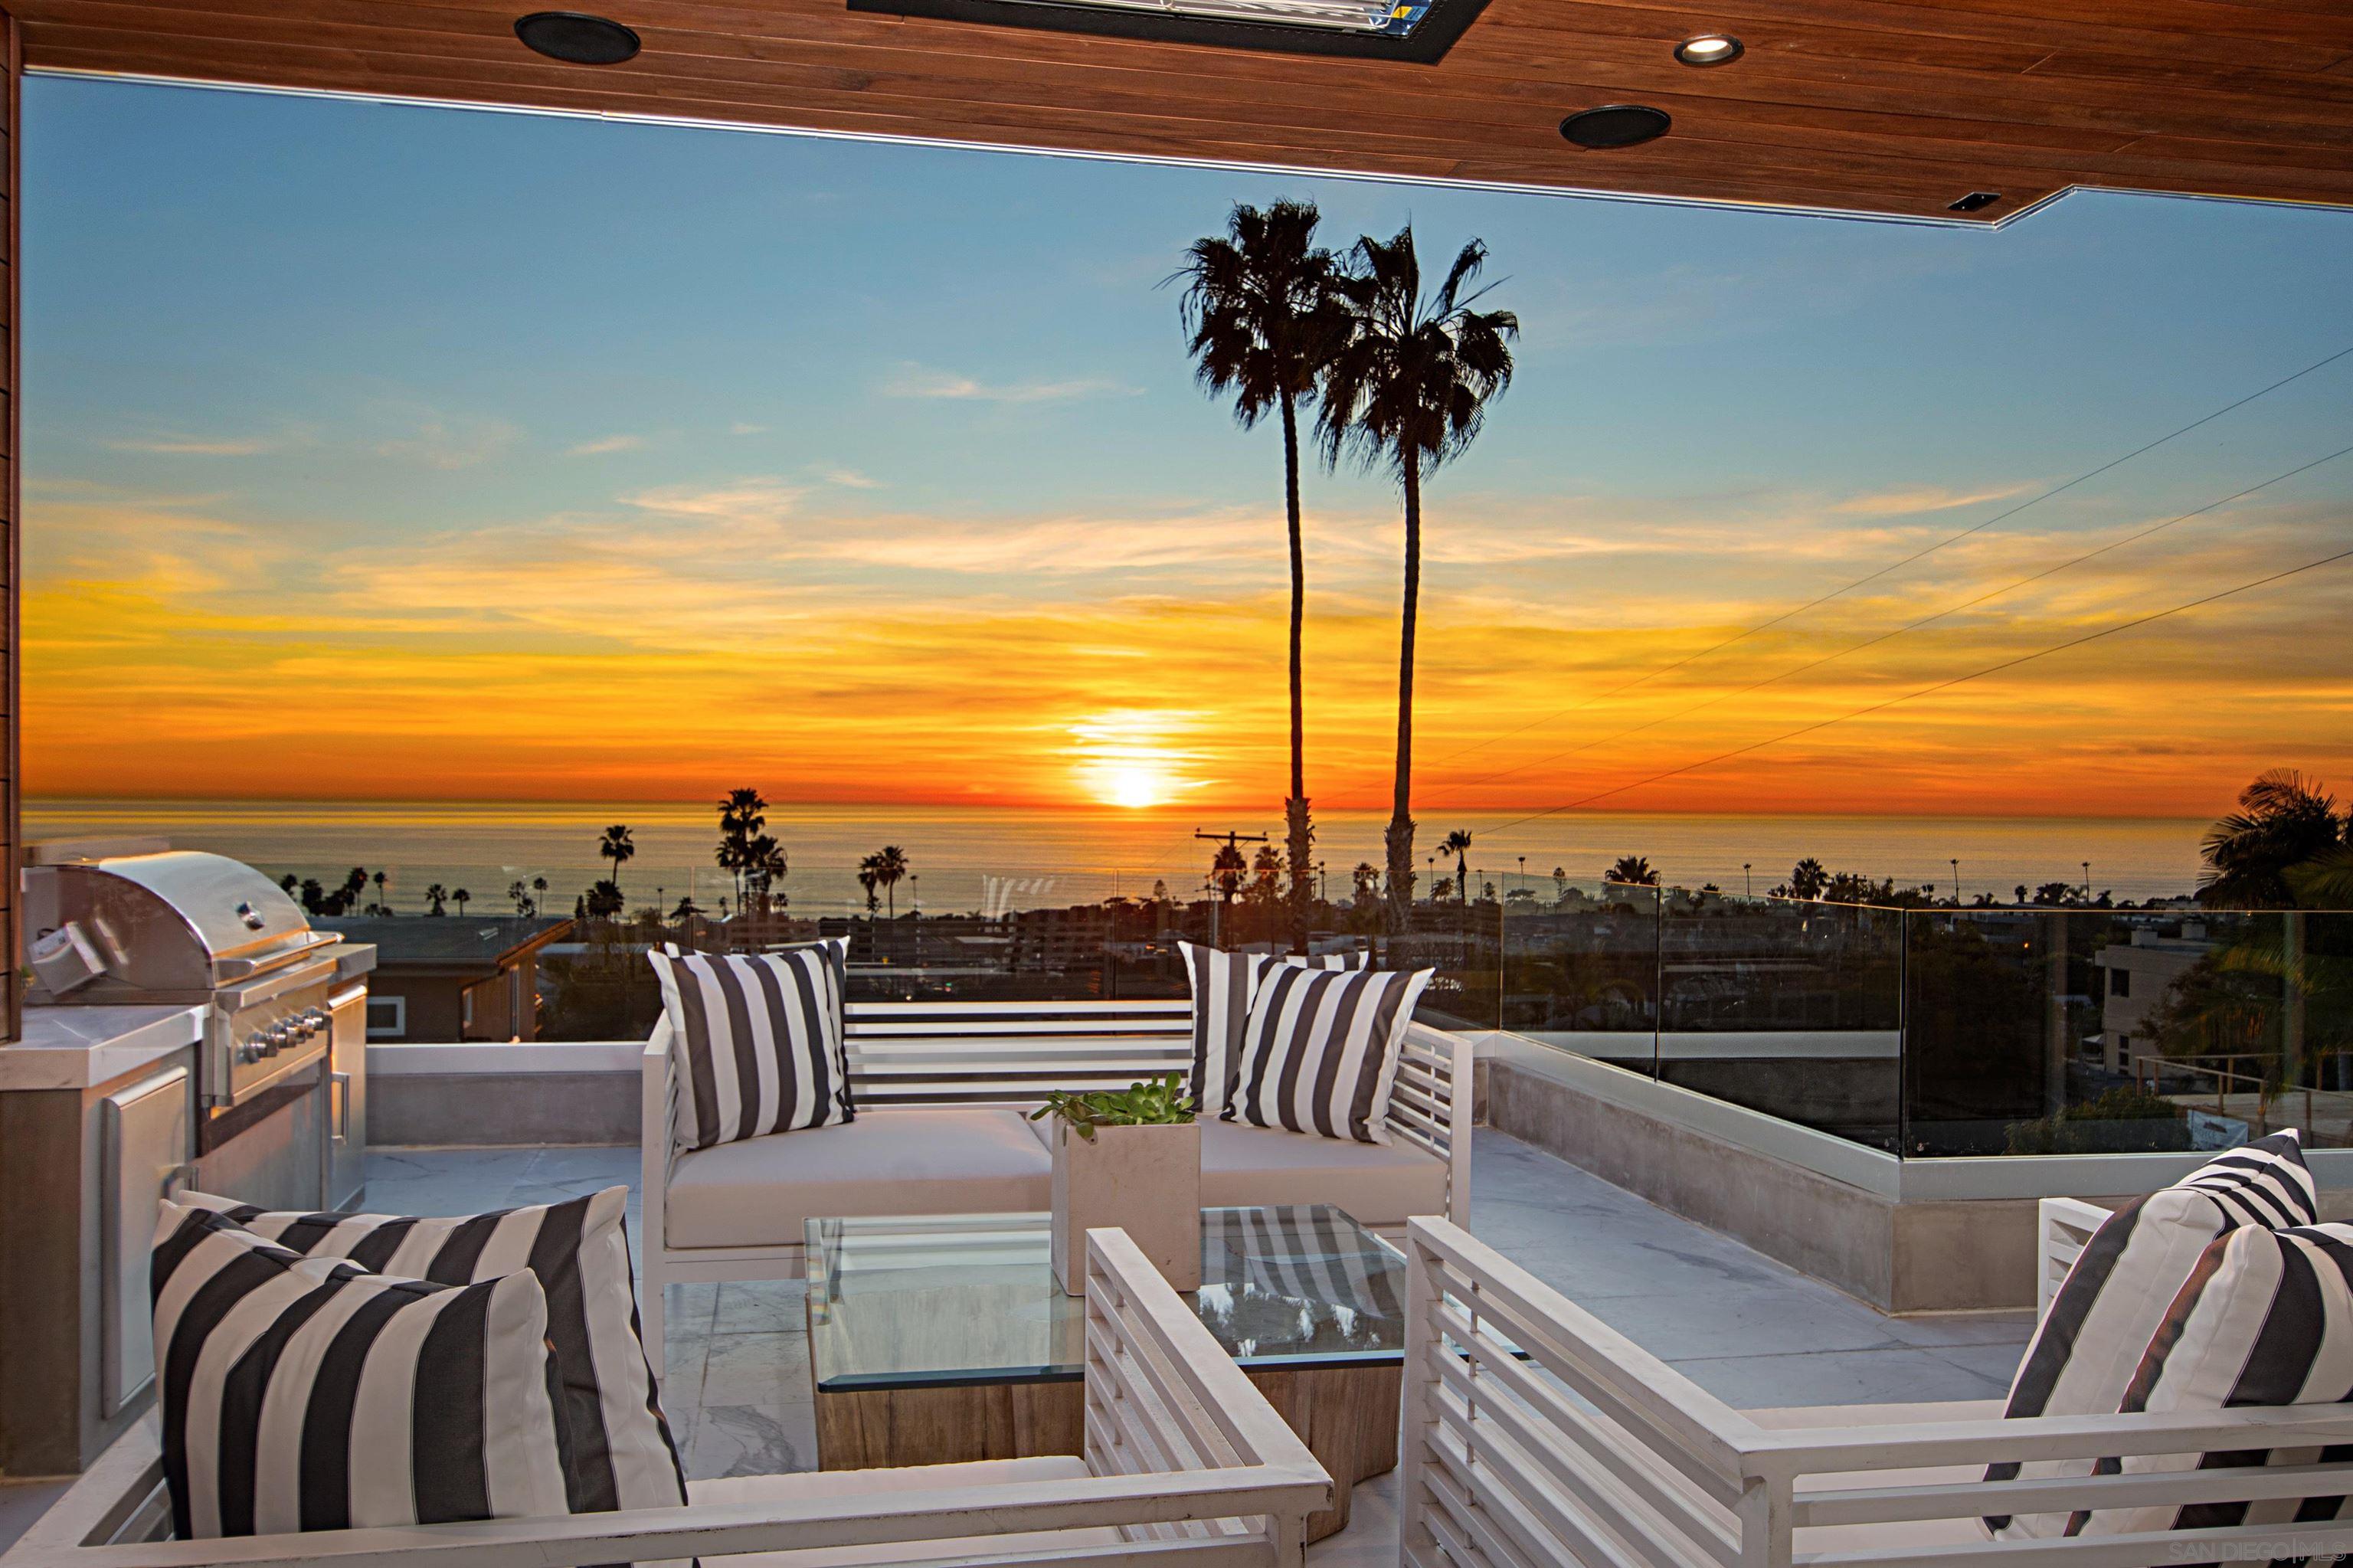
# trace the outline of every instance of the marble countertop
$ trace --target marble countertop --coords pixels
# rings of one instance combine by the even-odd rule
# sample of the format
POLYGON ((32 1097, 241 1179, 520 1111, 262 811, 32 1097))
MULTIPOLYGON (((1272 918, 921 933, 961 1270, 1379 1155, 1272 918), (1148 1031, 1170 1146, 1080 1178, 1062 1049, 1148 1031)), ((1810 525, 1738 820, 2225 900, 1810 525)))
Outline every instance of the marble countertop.
POLYGON ((0 1047, 0 1092, 84 1088, 119 1078, 197 1043, 202 1037, 206 1009, 201 1006, 57 1006, 27 1008, 23 1014, 23 1039, 0 1047))

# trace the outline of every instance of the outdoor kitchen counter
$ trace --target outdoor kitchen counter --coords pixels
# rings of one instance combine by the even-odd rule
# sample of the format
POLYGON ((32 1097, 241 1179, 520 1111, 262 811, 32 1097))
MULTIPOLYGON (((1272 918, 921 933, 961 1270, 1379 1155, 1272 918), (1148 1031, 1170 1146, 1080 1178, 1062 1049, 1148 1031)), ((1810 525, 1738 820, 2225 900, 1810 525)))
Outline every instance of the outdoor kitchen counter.
POLYGON ((203 1006, 148 1006, 29 1007, 23 1013, 23 1039, 0 1047, 0 1092, 86 1088, 111 1081, 200 1042, 207 1009, 203 1006))

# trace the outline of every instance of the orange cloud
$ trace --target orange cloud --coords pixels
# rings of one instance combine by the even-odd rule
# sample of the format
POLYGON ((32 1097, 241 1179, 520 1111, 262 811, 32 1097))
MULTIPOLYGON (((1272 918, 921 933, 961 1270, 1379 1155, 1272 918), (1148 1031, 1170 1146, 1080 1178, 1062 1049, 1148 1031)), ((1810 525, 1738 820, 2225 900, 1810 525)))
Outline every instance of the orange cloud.
MULTIPOLYGON (((249 523, 219 497, 125 495, 86 485, 35 493, 26 608, 25 740, 28 785, 36 793, 453 799, 702 799, 720 779, 762 777, 780 801, 1268 804, 1282 798, 1287 764, 1286 595, 1279 516, 1244 509, 1184 516, 949 518, 825 511, 824 492, 777 478, 643 490, 608 511, 401 538, 249 523)), ((2062 575, 1792 680, 1742 689, 2075 552, 2101 535, 1992 533, 1707 658, 1692 658, 1820 589, 1824 569, 1792 541, 1844 535, 1861 518, 1910 531, 1930 500, 1912 492, 1869 507, 1758 498, 1754 514, 1784 520, 1753 535, 1705 516, 1613 517, 1599 502, 1545 509, 1449 494, 1434 499, 1419 668, 1417 800, 1433 810, 1538 810, 1672 772, 1606 803, 1634 810, 2206 814, 2262 768, 2286 763, 2353 782, 2353 682, 2343 676, 2353 574, 2325 574, 1704 768, 1680 768, 2308 555, 2317 514, 2281 504, 2164 535, 2093 574, 2062 575)), ((1307 650, 1310 790, 1322 809, 1385 803, 1395 719, 1397 524, 1379 514, 1314 520, 1307 650)), ((1929 517, 1907 550, 1947 531, 1929 517)))

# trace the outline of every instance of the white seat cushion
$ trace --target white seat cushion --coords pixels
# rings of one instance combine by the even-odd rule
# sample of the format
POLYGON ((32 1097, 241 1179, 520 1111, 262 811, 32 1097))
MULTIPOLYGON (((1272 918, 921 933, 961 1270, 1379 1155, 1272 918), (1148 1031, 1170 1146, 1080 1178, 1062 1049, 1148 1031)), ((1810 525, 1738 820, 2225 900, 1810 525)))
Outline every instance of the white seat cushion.
MULTIPOLYGON (((1086 1478, 1092 1472, 1076 1456, 1044 1457, 932 1466, 735 1478, 690 1482, 690 1502, 700 1505, 833 1501, 845 1497, 931 1491, 1014 1483, 1086 1478)), ((832 1568, 836 1565, 932 1561, 984 1554, 1042 1553, 1060 1549, 1121 1546, 1124 1538, 1115 1527, 1103 1527, 732 1555, 709 1559, 728 1568, 832 1568)), ((888 1512, 887 1503, 872 1511, 888 1512)))
MULTIPOLYGON (((1410 1215, 1444 1213, 1448 1176, 1446 1165, 1421 1149, 1404 1143, 1367 1144, 1211 1119, 1201 1123, 1201 1202, 1205 1207, 1329 1203, 1367 1226, 1399 1226, 1410 1215)), ((1050 1135, 1043 1122, 1030 1124, 1041 1147, 1050 1135)))
POLYGON ((799 1244, 807 1217, 1042 1211, 1050 1203, 1050 1158, 1017 1111, 992 1107, 865 1110, 846 1125, 768 1135, 679 1154, 668 1185, 665 1239, 675 1247, 722 1247, 799 1244))

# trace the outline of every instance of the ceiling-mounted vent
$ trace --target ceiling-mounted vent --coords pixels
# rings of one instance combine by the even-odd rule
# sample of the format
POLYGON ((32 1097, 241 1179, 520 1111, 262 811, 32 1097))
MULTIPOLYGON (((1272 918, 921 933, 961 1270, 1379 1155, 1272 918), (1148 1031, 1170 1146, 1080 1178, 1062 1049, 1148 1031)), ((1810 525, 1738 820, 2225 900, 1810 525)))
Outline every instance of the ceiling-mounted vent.
POLYGON ((849 10, 1212 46, 1431 63, 1441 58, 1484 6, 1485 0, 847 0, 849 10))
POLYGON ((1949 204, 1948 210, 1959 213, 1975 213, 2000 200, 2000 193, 1974 191, 1949 204))

